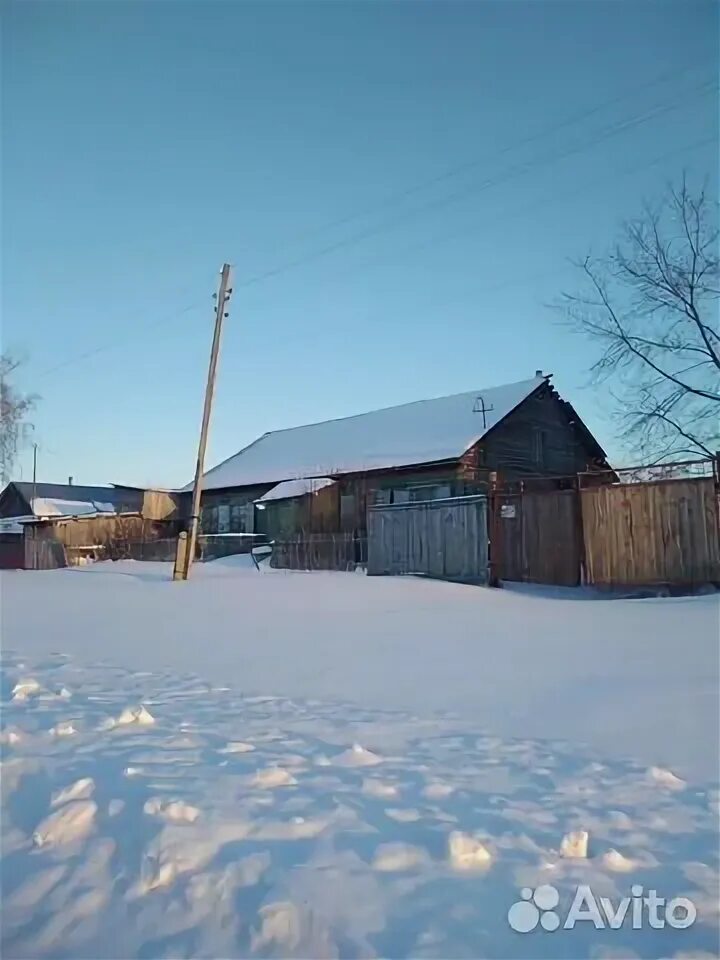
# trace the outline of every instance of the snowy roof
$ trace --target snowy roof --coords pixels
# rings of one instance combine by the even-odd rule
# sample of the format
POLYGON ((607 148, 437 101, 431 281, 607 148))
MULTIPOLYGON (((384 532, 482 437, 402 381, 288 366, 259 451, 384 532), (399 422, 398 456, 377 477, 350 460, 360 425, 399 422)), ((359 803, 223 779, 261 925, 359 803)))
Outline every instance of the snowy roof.
MULTIPOLYGON (((427 463, 458 458, 547 380, 542 375, 527 380, 490 388, 484 388, 435 399, 418 401, 354 416, 267 433, 205 474, 203 486, 208 489, 277 482, 299 478, 318 477, 427 463)), ((190 483, 184 490, 193 489, 190 483)))
POLYGON ((35 517, 59 517, 63 516, 70 517, 115 513, 116 509, 112 503, 100 501, 92 501, 70 500, 55 498, 35 498, 31 505, 35 517))
POLYGON ((264 503, 270 501, 283 500, 305 495, 305 494, 314 493, 336 482, 330 478, 322 477, 320 478, 291 480, 279 483, 254 502, 257 503, 264 503))
POLYGON ((97 485, 67 484, 43 482, 39 481, 35 484, 29 481, 14 481, 7 487, 14 487, 22 496, 30 508, 31 499, 110 504, 116 512, 131 512, 141 510, 143 497, 142 491, 121 487, 97 485))
POLYGON ((0 534, 22 534, 24 530, 23 523, 30 520, 35 519, 28 515, 23 517, 18 517, 4 518, 0 519, 0 534))

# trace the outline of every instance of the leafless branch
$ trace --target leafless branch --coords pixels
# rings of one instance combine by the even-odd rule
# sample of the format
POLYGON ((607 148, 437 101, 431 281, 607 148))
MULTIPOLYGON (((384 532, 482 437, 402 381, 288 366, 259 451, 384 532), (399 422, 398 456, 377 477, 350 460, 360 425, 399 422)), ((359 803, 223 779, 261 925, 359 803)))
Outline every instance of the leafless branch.
POLYGON ((562 295, 561 305, 571 324, 603 347, 591 369, 599 383, 611 378, 621 387, 616 403, 624 435, 632 437, 635 444, 663 458, 670 452, 710 455, 720 446, 720 333, 717 322, 720 293, 717 210, 704 187, 693 193, 684 177, 676 188, 670 187, 660 205, 644 206, 641 217, 626 223, 619 243, 604 259, 586 259, 576 263, 585 281, 581 292, 562 295))

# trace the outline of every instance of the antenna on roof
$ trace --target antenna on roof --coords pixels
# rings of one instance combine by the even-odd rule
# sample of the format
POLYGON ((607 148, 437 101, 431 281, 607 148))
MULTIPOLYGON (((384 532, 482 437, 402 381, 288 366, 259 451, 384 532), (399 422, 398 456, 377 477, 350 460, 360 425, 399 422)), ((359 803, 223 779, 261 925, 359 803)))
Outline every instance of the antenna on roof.
POLYGON ((494 410, 493 405, 486 406, 482 396, 478 395, 475 400, 473 406, 473 412, 482 413, 483 419, 483 429, 487 428, 486 414, 494 410))

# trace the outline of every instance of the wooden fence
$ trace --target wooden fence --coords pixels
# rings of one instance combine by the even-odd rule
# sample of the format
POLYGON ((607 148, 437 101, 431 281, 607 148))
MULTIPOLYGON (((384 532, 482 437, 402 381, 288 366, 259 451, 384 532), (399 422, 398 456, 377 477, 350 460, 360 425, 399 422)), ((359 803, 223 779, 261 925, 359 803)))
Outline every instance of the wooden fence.
POLYGON ((705 583, 720 583, 720 550, 718 540, 718 501, 713 477, 697 477, 636 483, 626 483, 584 489, 580 492, 586 560, 586 578, 589 583, 603 585, 676 584, 693 585, 705 583))
POLYGON ((296 537, 272 541, 271 567, 281 569, 308 570, 329 570, 352 571, 365 565, 367 554, 367 539, 348 533, 302 534, 296 537))
POLYGON ((135 514, 50 519, 26 525, 24 536, 26 569, 52 569, 91 560, 145 559, 170 560, 174 557, 178 523, 171 521, 152 521, 135 514))
POLYGON ((720 547, 717 476, 665 476, 662 468, 639 468, 613 475, 590 474, 567 479, 567 489, 529 490, 519 482, 516 489, 495 491, 492 497, 491 562, 497 579, 573 586, 582 583, 601 586, 673 585, 684 587, 708 583, 720 584, 720 547))
POLYGON ((368 511, 368 575, 422 574, 433 577, 464 582, 486 583, 488 578, 488 548, 487 501, 485 496, 464 497, 375 506, 368 511))

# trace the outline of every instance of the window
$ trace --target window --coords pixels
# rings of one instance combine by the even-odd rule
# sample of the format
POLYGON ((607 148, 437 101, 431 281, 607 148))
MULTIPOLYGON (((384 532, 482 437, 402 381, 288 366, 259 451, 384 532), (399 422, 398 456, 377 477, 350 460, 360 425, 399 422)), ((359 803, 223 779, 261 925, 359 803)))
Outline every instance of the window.
POLYGON ((217 533, 225 533, 230 531, 230 506, 226 504, 218 505, 217 512, 217 533))
POLYGON ((410 488, 410 498, 414 501, 420 501, 442 499, 447 498, 451 496, 451 491, 450 484, 447 483, 443 484, 435 484, 419 486, 410 488))
POLYGON ((340 498, 340 514, 341 530, 352 530, 356 522, 356 500, 354 495, 350 494, 343 494, 340 498))
POLYGON ((254 504, 251 502, 245 505, 242 509, 244 513, 244 522, 243 529, 239 532, 254 533, 255 509, 254 504))
POLYGON ((544 467, 546 463, 546 447, 547 435, 546 431, 536 428, 534 432, 534 462, 540 467, 544 467))
POLYGON ((217 507, 213 506, 204 506, 201 511, 201 517, 200 521, 202 532, 205 534, 213 533, 217 532, 217 507))

